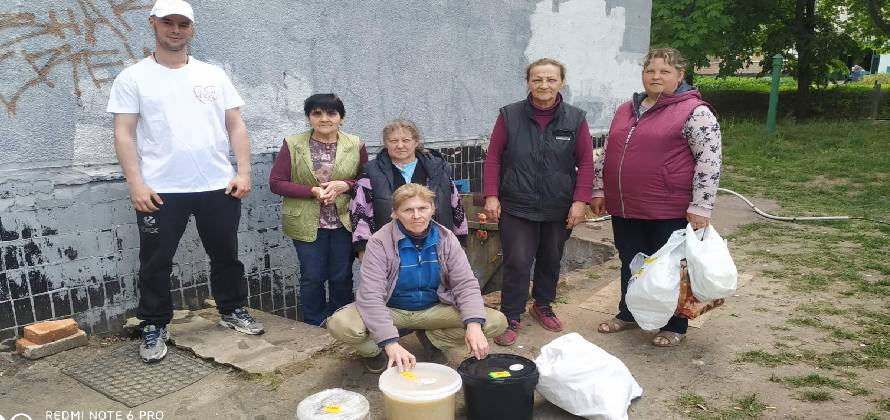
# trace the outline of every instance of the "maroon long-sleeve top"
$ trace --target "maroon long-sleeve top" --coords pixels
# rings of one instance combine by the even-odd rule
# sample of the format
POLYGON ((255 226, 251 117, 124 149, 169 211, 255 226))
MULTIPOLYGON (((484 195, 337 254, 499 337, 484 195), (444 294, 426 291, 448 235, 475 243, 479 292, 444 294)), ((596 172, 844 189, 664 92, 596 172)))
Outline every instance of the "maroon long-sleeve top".
MULTIPOLYGON (((594 172, 594 166, 592 142, 587 122, 585 118, 580 125, 574 152, 577 170, 575 187, 573 195, 573 201, 588 202, 592 201, 592 195, 594 172)), ((499 180, 502 154, 508 141, 507 137, 508 133, 503 116, 499 114, 492 132, 486 158, 483 167, 483 193, 485 197, 493 196, 497 197, 499 192, 499 180)), ((530 101, 533 111, 533 116, 539 127, 539 132, 543 133, 544 129, 554 116, 562 97, 560 95, 555 103, 551 108, 545 109, 538 108, 534 103, 530 101)))
MULTIPOLYGON (((305 185, 294 183, 291 178, 292 169, 291 164, 292 160, 290 154, 286 141, 285 140, 275 160, 271 169, 269 178, 270 190, 275 194, 287 197, 296 198, 314 198, 311 191, 312 186, 305 185)), ((359 167, 363 168, 365 163, 368 161, 368 157, 365 145, 361 142, 360 147, 360 156, 359 167)), ((345 180, 350 187, 350 191, 353 191, 356 180, 345 180)))

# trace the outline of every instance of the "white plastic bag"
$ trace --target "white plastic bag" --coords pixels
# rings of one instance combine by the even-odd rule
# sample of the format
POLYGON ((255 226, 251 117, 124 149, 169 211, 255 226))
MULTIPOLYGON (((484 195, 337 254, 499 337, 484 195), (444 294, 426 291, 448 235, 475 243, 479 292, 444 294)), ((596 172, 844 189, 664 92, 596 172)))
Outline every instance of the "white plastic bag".
POLYGON ((541 353, 535 360, 539 374, 537 391, 549 401, 570 413, 590 419, 627 419, 627 410, 632 400, 642 395, 642 389, 624 364, 617 358, 586 340, 576 332, 561 336, 542 347, 541 353))
MULTIPOLYGON (((664 326, 674 314, 677 308, 680 289, 680 260, 684 258, 685 252, 686 230, 681 229, 674 231, 666 243, 653 255, 645 258, 641 268, 634 273, 630 281, 625 299, 628 308, 639 326, 645 330, 655 330, 664 326)), ((634 261, 638 257, 645 254, 638 254, 634 261)))
POLYGON ((711 224, 695 233, 690 225, 686 226, 686 255, 688 271, 693 295, 702 302, 728 297, 737 289, 737 269, 731 256, 726 243, 711 224))

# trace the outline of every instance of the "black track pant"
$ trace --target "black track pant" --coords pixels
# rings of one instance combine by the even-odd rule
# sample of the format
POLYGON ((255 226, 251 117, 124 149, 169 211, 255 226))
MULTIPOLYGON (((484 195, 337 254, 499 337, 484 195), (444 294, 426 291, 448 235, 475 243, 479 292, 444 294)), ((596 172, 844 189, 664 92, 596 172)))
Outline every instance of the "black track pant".
POLYGON ((549 305, 555 300, 562 256, 565 243, 572 231, 565 228, 566 221, 536 222, 502 212, 499 224, 499 228, 503 252, 503 278, 501 310, 508 320, 518 320, 525 309, 529 291, 530 271, 534 262, 534 270, 532 296, 536 304, 549 305))
POLYGON ((237 233, 240 217, 241 201, 225 194, 223 190, 193 193, 167 193, 159 194, 163 202, 159 211, 152 213, 137 212, 137 224, 140 236, 140 266, 138 284, 140 294, 137 316, 147 324, 166 325, 172 318, 173 308, 170 289, 170 277, 172 270, 172 260, 190 217, 194 215, 198 233, 204 248, 210 259, 210 290, 220 313, 228 313, 237 308, 246 305, 247 290, 243 265, 238 259, 238 246, 237 233))

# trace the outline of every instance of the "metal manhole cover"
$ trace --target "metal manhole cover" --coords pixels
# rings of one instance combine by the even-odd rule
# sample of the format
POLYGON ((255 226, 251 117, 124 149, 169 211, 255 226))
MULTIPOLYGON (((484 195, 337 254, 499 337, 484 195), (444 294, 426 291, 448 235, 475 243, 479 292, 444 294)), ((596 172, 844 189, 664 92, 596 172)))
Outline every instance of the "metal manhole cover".
POLYGON ((138 357, 138 342, 99 356, 90 363, 64 368, 62 372, 104 395, 129 407, 134 407, 179 390, 205 377, 215 369, 214 365, 169 345, 166 357, 158 363, 146 364, 138 357))

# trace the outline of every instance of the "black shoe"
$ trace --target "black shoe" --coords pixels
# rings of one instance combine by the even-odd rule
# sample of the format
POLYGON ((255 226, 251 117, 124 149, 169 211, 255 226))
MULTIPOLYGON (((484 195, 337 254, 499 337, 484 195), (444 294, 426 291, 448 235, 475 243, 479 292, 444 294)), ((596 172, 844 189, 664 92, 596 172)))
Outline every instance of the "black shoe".
POLYGON ((422 357, 425 362, 448 365, 449 360, 444 351, 434 346, 427 336, 424 330, 417 330, 415 333, 423 348, 423 352, 422 357))
POLYGON ((384 351, 380 351, 376 356, 371 357, 367 357, 363 359, 363 363, 367 371, 373 374, 379 374, 383 372, 388 368, 389 359, 384 351))

